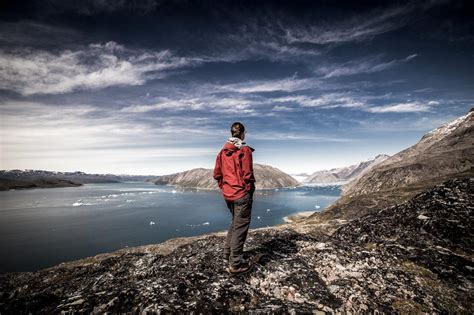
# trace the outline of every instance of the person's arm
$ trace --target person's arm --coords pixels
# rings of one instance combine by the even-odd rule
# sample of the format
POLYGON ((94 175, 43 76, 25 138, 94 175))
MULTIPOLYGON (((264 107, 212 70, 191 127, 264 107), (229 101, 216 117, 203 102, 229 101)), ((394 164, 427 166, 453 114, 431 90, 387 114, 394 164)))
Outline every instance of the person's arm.
POLYGON ((253 163, 252 151, 249 147, 245 147, 244 153, 242 157, 242 163, 243 179, 246 187, 244 188, 248 191, 253 190, 254 188, 255 176, 254 178, 253 163))
POLYGON ((221 167, 221 163, 220 154, 218 154, 216 160, 215 166, 213 174, 213 178, 218 181, 218 185, 220 189, 222 189, 223 181, 222 176, 223 178, 221 167))

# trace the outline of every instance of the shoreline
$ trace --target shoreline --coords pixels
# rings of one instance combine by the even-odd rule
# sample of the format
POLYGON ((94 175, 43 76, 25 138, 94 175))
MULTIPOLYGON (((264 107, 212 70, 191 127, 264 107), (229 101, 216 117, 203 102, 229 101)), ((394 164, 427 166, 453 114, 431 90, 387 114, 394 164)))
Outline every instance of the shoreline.
POLYGON ((302 211, 296 212, 293 214, 283 217, 283 221, 286 223, 293 223, 301 220, 302 219, 306 218, 317 212, 322 212, 320 211, 316 211, 310 210, 312 211, 302 211))

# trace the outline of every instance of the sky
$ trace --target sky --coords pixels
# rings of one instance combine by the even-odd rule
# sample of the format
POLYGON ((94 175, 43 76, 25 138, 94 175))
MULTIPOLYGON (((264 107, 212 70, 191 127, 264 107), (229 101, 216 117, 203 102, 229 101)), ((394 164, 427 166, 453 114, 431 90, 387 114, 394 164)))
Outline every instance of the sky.
POLYGON ((345 166, 372 158, 378 154, 394 154, 416 143, 427 132, 466 113, 474 104, 474 7, 467 1, 211 1, 118 0, 78 1, 66 0, 10 1, 0 3, 0 111, 1 169, 38 169, 54 171, 81 171, 93 173, 160 175, 201 167, 212 168, 217 154, 229 136, 230 125, 237 120, 247 127, 246 143, 256 149, 253 153, 254 163, 268 164, 293 174, 345 166))

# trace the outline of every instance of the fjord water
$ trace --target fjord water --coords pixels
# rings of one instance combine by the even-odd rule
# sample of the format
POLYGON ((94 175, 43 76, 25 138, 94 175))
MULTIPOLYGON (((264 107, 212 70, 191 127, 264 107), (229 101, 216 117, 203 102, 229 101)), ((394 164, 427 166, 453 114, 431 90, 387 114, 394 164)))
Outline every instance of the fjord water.
MULTIPOLYGON (((144 182, 127 182, 123 183, 87 184, 77 187, 0 191, 0 251, 2 258, 0 262, 0 272, 25 271, 33 271, 63 262, 86 257, 127 247, 158 243, 174 237, 198 235, 227 229, 231 215, 220 192, 212 191, 181 190, 172 186, 160 186, 144 182)), ((251 228, 263 227, 282 223, 285 216, 301 211, 320 211, 338 198, 340 194, 339 186, 327 186, 325 187, 304 187, 256 191, 253 204, 251 228)))

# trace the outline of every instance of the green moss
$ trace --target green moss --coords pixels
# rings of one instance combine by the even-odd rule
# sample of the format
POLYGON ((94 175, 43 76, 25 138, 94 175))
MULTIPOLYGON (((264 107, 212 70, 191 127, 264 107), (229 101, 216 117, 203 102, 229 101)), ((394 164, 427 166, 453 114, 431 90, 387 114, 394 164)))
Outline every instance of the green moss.
POLYGON ((430 311, 431 310, 427 307, 418 303, 412 300, 406 300, 396 299, 392 304, 393 309, 397 311, 397 313, 404 314, 424 314, 430 311))
POLYGON ((433 302, 442 311, 450 313, 459 311, 459 302, 455 299, 456 294, 437 277, 437 275, 430 270, 422 266, 418 265, 411 261, 406 261, 401 264, 401 269, 410 274, 418 278, 420 282, 421 286, 427 294, 428 293, 432 298, 433 302))
POLYGON ((437 276, 430 270, 422 266, 416 264, 411 261, 407 261, 402 263, 402 269, 411 274, 421 277, 425 279, 437 280, 437 276))

